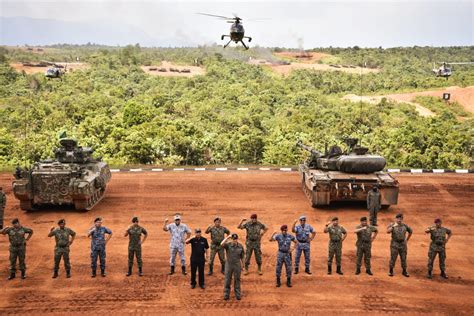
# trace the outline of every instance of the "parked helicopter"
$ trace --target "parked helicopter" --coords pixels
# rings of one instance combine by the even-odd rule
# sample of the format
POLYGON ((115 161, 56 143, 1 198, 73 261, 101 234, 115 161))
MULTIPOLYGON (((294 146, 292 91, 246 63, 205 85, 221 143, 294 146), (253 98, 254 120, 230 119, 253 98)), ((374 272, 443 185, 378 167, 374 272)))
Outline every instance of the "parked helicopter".
POLYGON ((45 74, 45 77, 50 78, 59 78, 65 73, 67 69, 67 65, 65 66, 50 62, 45 62, 49 65, 53 67, 48 68, 45 74))
POLYGON ((433 64, 433 68, 432 70, 434 74, 438 77, 443 77, 447 79, 452 75, 453 70, 451 65, 474 65, 474 62, 454 62, 450 63, 446 62, 442 62, 440 67, 436 68, 435 64, 433 64))
POLYGON ((224 46, 225 49, 233 40, 236 43, 241 43, 246 49, 250 49, 243 41, 244 38, 248 39, 248 42, 251 42, 252 38, 247 36, 244 36, 245 32, 244 28, 241 22, 243 20, 235 14, 233 18, 223 16, 204 13, 197 13, 197 14, 214 17, 226 20, 227 23, 232 23, 230 30, 230 35, 221 35, 221 40, 224 40, 225 37, 229 37, 231 39, 224 46))

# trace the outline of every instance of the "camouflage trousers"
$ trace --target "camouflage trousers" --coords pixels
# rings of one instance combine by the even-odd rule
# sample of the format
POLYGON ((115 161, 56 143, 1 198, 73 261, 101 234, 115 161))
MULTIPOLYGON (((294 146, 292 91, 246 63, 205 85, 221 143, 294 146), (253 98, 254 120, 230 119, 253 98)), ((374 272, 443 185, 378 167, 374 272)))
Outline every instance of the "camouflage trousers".
POLYGON ((142 268, 142 250, 141 246, 137 246, 139 247, 129 247, 128 250, 128 266, 131 267, 132 267, 134 262, 134 258, 136 257, 138 267, 141 268, 142 268))
POLYGON ((71 268, 69 254, 70 250, 69 247, 55 247, 54 256, 54 270, 57 271, 59 270, 59 266, 60 264, 61 258, 63 258, 64 264, 66 271, 70 271, 71 268))
POLYGON ((370 224, 374 226, 377 226, 377 214, 379 210, 378 208, 370 208, 369 211, 370 224))
POLYGON ((336 258, 336 264, 337 266, 341 266, 342 251, 342 241, 330 241, 329 246, 328 261, 328 265, 332 265, 333 259, 335 255, 336 258))
POLYGON ((407 264, 406 260, 407 256, 407 246, 405 242, 406 241, 396 242, 398 241, 393 241, 391 242, 390 251, 391 249, 390 268, 392 269, 394 268, 397 257, 400 256, 401 263, 402 269, 406 269, 407 268, 407 264))
POLYGON ((357 246, 357 250, 356 255, 357 255, 356 262, 356 266, 359 270, 360 269, 362 265, 362 260, 364 257, 365 266, 367 270, 371 269, 371 242, 359 242, 355 245, 357 246))
POLYGON ((290 278, 292 273, 292 260, 291 253, 289 252, 284 252, 278 251, 277 257, 276 272, 276 277, 279 278, 281 277, 282 268, 283 264, 285 265, 287 278, 290 278))
POLYGON ((179 254, 182 268, 186 266, 185 250, 184 245, 181 245, 177 247, 175 246, 170 246, 170 266, 175 266, 175 263, 177 254, 179 254))
POLYGON ((214 260, 217 253, 221 264, 221 266, 225 266, 225 253, 224 249, 220 246, 220 243, 216 243, 212 242, 210 248, 210 257, 209 266, 213 268, 214 260))
POLYGON ((233 277, 234 279, 234 288, 235 296, 240 298, 241 294, 240 282, 241 272, 242 269, 240 263, 236 264, 229 264, 229 263, 225 265, 225 272, 224 291, 224 295, 225 297, 229 297, 232 280, 233 277))
POLYGON ((18 258, 19 264, 19 268, 21 271, 26 270, 25 258, 26 256, 26 246, 15 247, 11 246, 10 247, 10 258, 9 256, 10 264, 10 272, 15 274, 16 270, 16 262, 18 258))
POLYGON ((260 241, 252 241, 248 240, 247 239, 246 244, 245 266, 247 270, 250 264, 250 260, 252 255, 252 251, 255 255, 256 263, 260 266, 262 263, 260 241))
POLYGON ((95 249, 91 249, 91 269, 94 271, 96 271, 97 267, 97 260, 99 257, 100 264, 100 268, 101 270, 105 270, 106 264, 106 252, 105 248, 93 248, 95 249))
POLYGON ((438 247, 431 245, 428 254, 428 270, 432 271, 433 267, 434 261, 437 255, 439 255, 439 266, 441 271, 445 271, 445 266, 446 252, 445 247, 438 247))
POLYGON ((5 209, 4 205, 0 205, 0 225, 1 225, 0 227, 3 228, 4 220, 4 207, 5 209))
POLYGON ((295 269, 299 268, 300 259, 302 254, 303 253, 304 253, 305 263, 305 268, 309 269, 310 267, 310 244, 311 243, 308 242, 304 243, 298 243, 296 247, 295 264, 295 269))

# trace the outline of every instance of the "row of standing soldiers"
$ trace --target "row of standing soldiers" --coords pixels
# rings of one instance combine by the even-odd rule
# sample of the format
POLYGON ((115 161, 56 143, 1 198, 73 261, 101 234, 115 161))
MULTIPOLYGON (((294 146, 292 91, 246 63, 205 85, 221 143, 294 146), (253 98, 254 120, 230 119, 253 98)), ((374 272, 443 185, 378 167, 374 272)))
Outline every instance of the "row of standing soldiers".
MULTIPOLYGON (((243 219, 237 227, 247 232, 245 248, 239 243, 237 234, 231 234, 227 228, 221 225, 221 218, 216 218, 213 225, 208 227, 205 232, 211 235, 211 246, 209 246, 206 238, 202 237, 200 228, 195 230, 196 235, 192 237, 190 228, 181 222, 181 215, 175 215, 173 223, 169 224, 167 219, 162 229, 170 233, 170 275, 175 273, 175 255, 180 254, 182 273, 186 275, 186 259, 184 253, 184 244, 191 244, 191 285, 193 289, 196 285, 196 275, 199 270, 199 286, 204 289, 204 263, 209 260, 209 275, 213 275, 214 259, 217 254, 221 262, 222 271, 225 275, 224 298, 229 299, 231 282, 234 278, 234 289, 237 300, 241 298, 240 283, 240 274, 243 266, 244 273, 248 274, 251 257, 254 253, 258 268, 258 273, 262 275, 261 239, 268 229, 265 225, 257 220, 257 215, 253 214, 249 220, 243 219), (211 254, 209 259, 208 252, 211 248, 211 254)), ((301 217, 293 223, 292 230, 296 236, 289 234, 287 225, 280 226, 281 233, 273 233, 269 240, 278 242, 278 249, 276 269, 276 286, 281 286, 281 271, 284 264, 286 269, 287 286, 291 287, 293 243, 296 247, 295 274, 299 273, 299 263, 301 255, 305 255, 305 272, 310 275, 310 244, 316 234, 311 225, 307 224, 305 215, 301 217)), ((3 228, 0 233, 9 237, 10 245, 10 280, 16 277, 16 261, 18 260, 22 279, 26 278, 26 269, 25 260, 27 243, 33 233, 32 229, 22 226, 18 219, 14 219, 11 226, 3 228)), ((407 244, 412 234, 412 229, 403 222, 403 214, 397 214, 395 222, 387 226, 387 233, 391 234, 389 275, 393 277, 393 270, 397 257, 400 256, 404 276, 408 277, 406 260, 407 252, 407 244)), ((61 259, 63 259, 67 278, 71 277, 71 267, 69 257, 70 248, 77 233, 66 226, 65 219, 58 221, 58 227, 52 227, 47 237, 55 237, 54 266, 53 278, 57 278, 61 259)), ((445 271, 446 245, 452 234, 448 228, 443 227, 440 219, 435 219, 435 225, 424 230, 431 235, 428 264, 428 278, 432 278, 433 262, 438 254, 442 278, 447 278, 445 271)), ((88 232, 88 236, 91 240, 91 261, 92 277, 96 277, 97 259, 100 260, 101 275, 105 278, 106 256, 106 245, 112 235, 112 231, 102 225, 102 218, 96 218, 93 226, 88 232)), ((372 243, 378 232, 377 227, 368 224, 366 217, 362 217, 359 224, 354 231, 357 235, 357 249, 356 274, 360 274, 363 258, 367 274, 372 275, 370 263, 372 243)), ((127 276, 131 276, 134 259, 137 259, 139 275, 143 276, 141 247, 149 234, 139 223, 138 217, 134 217, 130 226, 126 229, 124 236, 129 238, 129 266, 127 276)), ((347 231, 338 222, 336 217, 326 224, 324 232, 329 234, 328 274, 332 274, 332 261, 336 258, 337 273, 343 275, 341 266, 342 244, 347 235, 347 231)))

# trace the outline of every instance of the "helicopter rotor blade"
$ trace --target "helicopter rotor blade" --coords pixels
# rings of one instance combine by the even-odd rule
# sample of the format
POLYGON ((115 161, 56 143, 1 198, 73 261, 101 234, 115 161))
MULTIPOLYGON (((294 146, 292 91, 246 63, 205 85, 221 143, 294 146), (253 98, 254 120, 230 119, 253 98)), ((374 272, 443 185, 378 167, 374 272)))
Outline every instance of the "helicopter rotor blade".
POLYGON ((228 20, 232 20, 236 18, 222 16, 218 15, 209 14, 205 13, 198 12, 195 14, 201 15, 214 17, 228 20))

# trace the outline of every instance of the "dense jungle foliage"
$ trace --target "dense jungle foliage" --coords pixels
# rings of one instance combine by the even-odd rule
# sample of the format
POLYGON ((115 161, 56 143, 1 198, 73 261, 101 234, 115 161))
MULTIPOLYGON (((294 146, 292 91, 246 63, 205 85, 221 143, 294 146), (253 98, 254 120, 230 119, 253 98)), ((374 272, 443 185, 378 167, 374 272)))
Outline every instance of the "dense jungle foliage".
POLYGON ((183 48, 142 48, 138 46, 117 47, 58 45, 45 48, 43 55, 16 48, 0 47, 0 166, 9 166, 28 163, 52 156, 60 131, 66 131, 83 145, 95 148, 97 154, 113 165, 134 164, 176 165, 251 164, 295 165, 307 155, 295 146, 297 138, 321 150, 325 144, 341 144, 344 137, 357 137, 373 152, 385 156, 390 167, 439 168, 470 167, 472 162, 474 121, 473 116, 456 103, 449 105, 437 98, 421 97, 416 101, 436 113, 435 117, 421 117, 412 105, 394 103, 383 98, 379 104, 355 103, 340 99, 346 94, 377 94, 400 91, 410 91, 447 86, 474 86, 474 67, 457 67, 449 80, 437 78, 430 72, 434 61, 474 61, 474 47, 431 48, 425 47, 381 49, 341 48, 315 49, 332 55, 330 61, 378 68, 382 71, 361 76, 342 72, 325 72, 297 70, 285 77, 273 73, 268 67, 247 64, 248 57, 273 59, 272 51, 282 51, 278 48, 271 49, 255 48, 248 51, 215 47, 183 48), (30 75, 15 72, 10 66, 11 62, 40 61, 76 61, 76 57, 90 65, 87 69, 68 73, 60 79, 46 79, 42 73, 30 75), (158 65, 163 59, 180 64, 199 64, 206 68, 206 75, 189 78, 150 76, 143 72, 139 65, 158 65))

